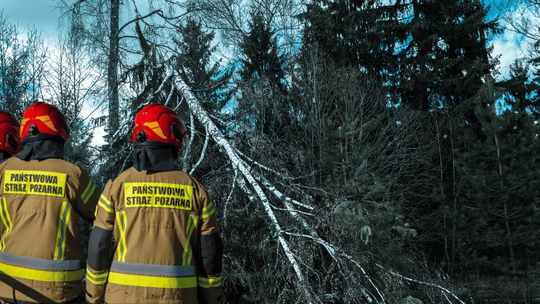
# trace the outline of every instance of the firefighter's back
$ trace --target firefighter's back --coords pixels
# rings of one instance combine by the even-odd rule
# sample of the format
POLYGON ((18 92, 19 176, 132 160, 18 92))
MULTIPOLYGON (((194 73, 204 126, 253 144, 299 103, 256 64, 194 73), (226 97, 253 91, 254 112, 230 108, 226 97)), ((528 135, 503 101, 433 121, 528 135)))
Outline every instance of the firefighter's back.
POLYGON ((212 304, 221 303, 221 279, 223 246, 219 233, 214 206, 205 187, 188 174, 177 169, 174 162, 182 145, 183 138, 188 132, 180 117, 171 109, 158 104, 149 104, 137 114, 132 138, 134 159, 133 167, 125 171, 113 181, 109 181, 100 199, 96 214, 96 221, 90 237, 87 270, 86 299, 88 303, 99 304, 104 293, 106 303, 212 304), (113 232, 116 240, 113 261, 109 264, 109 256, 113 232))
POLYGON ((0 298, 17 302, 65 303, 77 298, 82 292, 81 281, 82 277, 81 260, 78 231, 78 222, 80 215, 90 217, 92 207, 84 208, 92 196, 98 195, 94 185, 86 171, 75 165, 59 159, 36 160, 26 161, 13 157, 0 165, 0 209, 1 225, 0 256, 0 298))
POLYGON ((179 170, 155 173, 149 173, 145 170, 139 171, 131 168, 107 185, 101 199, 95 226, 108 230, 114 229, 116 248, 110 270, 105 298, 106 303, 197 303, 197 273, 193 251, 196 250, 199 216, 207 197, 205 188, 187 174, 179 170))

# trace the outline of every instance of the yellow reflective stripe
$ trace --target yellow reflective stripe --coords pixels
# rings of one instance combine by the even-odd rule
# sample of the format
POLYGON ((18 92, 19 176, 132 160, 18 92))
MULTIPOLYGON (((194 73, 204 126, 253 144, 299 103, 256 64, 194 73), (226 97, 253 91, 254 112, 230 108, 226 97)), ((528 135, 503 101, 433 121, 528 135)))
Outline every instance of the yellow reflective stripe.
POLYGON ((6 237, 10 234, 12 228, 12 224, 7 207, 6 198, 2 196, 2 200, 0 202, 0 208, 1 206, 0 214, 2 221, 4 224, 6 228, 6 232, 4 234, 1 239, 0 248, 1 251, 4 251, 5 247, 5 241, 6 237))
POLYGON ((94 279, 91 277, 88 276, 86 277, 87 281, 88 281, 96 285, 101 285, 105 284, 107 280, 106 278, 102 279, 94 279))
POLYGON ((207 207, 203 208, 201 216, 202 219, 205 219, 209 217, 215 213, 215 209, 213 204, 214 203, 210 202, 207 207))
POLYGON ((60 244, 62 236, 62 231, 63 231, 62 227, 63 217, 65 212, 66 206, 66 202, 64 202, 63 201, 62 206, 60 213, 58 226, 57 231, 56 243, 55 247, 54 260, 59 260, 59 256, 61 255, 60 250, 60 244))
POLYGON ((72 207, 70 203, 66 202, 63 202, 60 214, 57 234, 55 251, 54 258, 56 260, 64 260, 66 241, 66 232, 68 224, 70 219, 72 207))
POLYGON ((98 203, 103 209, 109 213, 114 213, 114 211, 113 207, 114 207, 112 203, 106 199, 104 195, 101 195, 100 200, 99 198, 99 203, 98 203))
POLYGON ((127 251, 126 235, 127 229, 127 216, 125 211, 123 212, 122 213, 124 227, 123 225, 123 236, 122 240, 124 245, 124 251, 122 259, 122 262, 125 262, 125 259, 127 251))
POLYGON ((151 276, 128 274, 121 273, 111 272, 109 276, 109 283, 131 286, 147 287, 162 288, 197 288, 197 277, 163 277, 151 276))
POLYGON ((98 285, 103 284, 107 281, 107 278, 109 273, 107 272, 106 272, 102 274, 95 274, 91 273, 89 269, 87 267, 86 278, 86 279, 94 284, 98 285))
POLYGON ((39 281, 52 282, 65 282, 81 280, 82 278, 82 271, 81 269, 73 271, 49 271, 32 269, 14 266, 6 264, 0 263, 0 272, 12 277, 39 281))
POLYGON ((107 212, 110 213, 114 213, 114 210, 109 208, 100 201, 98 204, 107 212))
POLYGON ((81 197, 84 203, 86 204, 91 196, 92 196, 96 188, 95 184, 94 184, 92 179, 90 178, 89 182, 86 188, 81 197))
POLYGON ((199 286, 205 288, 220 287, 221 285, 222 276, 221 276, 214 278, 210 278, 200 277, 198 278, 198 282, 199 286))
POLYGON ((186 242, 184 247, 183 260, 183 265, 191 265, 192 252, 191 247, 190 240, 191 236, 197 225, 199 217, 198 216, 190 215, 188 222, 188 226, 186 228, 186 242))
POLYGON ((66 234, 72 211, 72 205, 69 203, 67 203, 67 213, 64 224, 63 225, 63 237, 61 245, 62 246, 61 251, 61 255, 60 260, 64 260, 65 258, 65 250, 66 244, 67 234, 66 234))
POLYGON ((127 222, 127 218, 125 210, 124 212, 120 213, 116 213, 117 221, 118 226, 120 234, 120 238, 118 248, 118 261, 125 262, 125 258, 127 251, 126 236, 127 222))
POLYGON ((212 208, 213 208, 213 202, 211 202, 204 208, 203 209, 203 213, 205 213, 212 208))
POLYGON ((205 219, 209 217, 215 213, 215 209, 213 209, 210 213, 204 214, 202 216, 203 219, 205 219))
POLYGON ((123 237, 122 230, 123 232, 119 213, 116 213, 116 217, 118 228, 120 232, 120 240, 119 240, 117 248, 118 252, 118 260, 121 261, 121 259, 123 252, 123 246, 122 239, 123 237))

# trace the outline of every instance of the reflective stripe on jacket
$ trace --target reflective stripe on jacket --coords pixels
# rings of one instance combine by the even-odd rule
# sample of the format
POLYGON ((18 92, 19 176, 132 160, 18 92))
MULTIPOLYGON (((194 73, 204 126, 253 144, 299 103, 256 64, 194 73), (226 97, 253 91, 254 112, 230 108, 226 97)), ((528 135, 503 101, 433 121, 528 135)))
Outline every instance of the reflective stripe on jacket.
POLYGON ((87 172, 83 169, 65 161, 56 159, 24 161, 17 158, 11 158, 0 165, 0 298, 9 302, 50 303, 67 303, 78 297, 82 292, 81 252, 79 242, 78 220, 81 216, 86 222, 93 222, 94 213, 99 197, 99 192, 87 172))
POLYGON ((177 170, 155 173, 149 173, 131 168, 107 184, 99 202, 94 230, 90 238, 90 244, 101 249, 89 248, 89 259, 87 271, 87 302, 92 303, 99 303, 104 293, 106 303, 157 303, 161 304, 200 303, 220 303, 222 246, 217 224, 217 219, 214 208, 206 188, 187 173, 177 170), (108 263, 110 248, 102 245, 113 231, 116 242, 112 263, 108 263), (209 260, 208 265, 217 265, 205 270, 202 261, 209 260), (203 243, 208 245, 201 249, 203 243))

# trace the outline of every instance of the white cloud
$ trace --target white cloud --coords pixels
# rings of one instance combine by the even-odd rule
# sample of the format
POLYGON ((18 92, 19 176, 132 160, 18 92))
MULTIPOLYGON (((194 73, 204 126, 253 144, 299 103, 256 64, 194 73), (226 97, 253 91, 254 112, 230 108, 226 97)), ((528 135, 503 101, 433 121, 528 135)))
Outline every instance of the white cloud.
POLYGON ((499 56, 500 63, 498 67, 501 74, 500 78, 509 78, 509 66, 517 59, 531 56, 531 45, 538 39, 540 39, 540 31, 538 25, 540 22, 540 12, 533 6, 528 6, 522 3, 517 3, 517 5, 510 8, 499 8, 499 13, 501 17, 499 20, 500 26, 504 29, 504 33, 499 35, 494 36, 491 42, 494 48, 493 52, 493 56, 499 56), (527 33, 529 38, 522 34, 523 32, 527 33), (519 29, 519 34, 513 26, 519 29))
POLYGON ((523 40, 523 36, 513 31, 507 29, 502 35, 498 35, 492 40, 493 50, 493 57, 499 57, 500 62, 498 68, 502 78, 509 78, 509 67, 515 60, 524 56, 524 52, 525 46, 523 40))

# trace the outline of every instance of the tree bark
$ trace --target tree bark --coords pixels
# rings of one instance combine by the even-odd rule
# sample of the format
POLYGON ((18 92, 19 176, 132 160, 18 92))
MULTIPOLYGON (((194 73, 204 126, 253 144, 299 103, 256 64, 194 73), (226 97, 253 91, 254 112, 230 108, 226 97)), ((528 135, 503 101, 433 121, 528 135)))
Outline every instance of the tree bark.
POLYGON ((276 232, 276 236, 280 245, 283 249, 286 257, 291 264, 298 278, 299 287, 304 291, 309 303, 322 303, 314 294, 304 275, 296 258, 284 236, 284 232, 270 206, 269 201, 263 190, 250 171, 244 164, 228 141, 224 137, 205 111, 188 88, 181 78, 176 75, 174 83, 178 91, 184 93, 187 102, 192 113, 199 120, 215 141, 225 152, 229 158, 232 164, 234 169, 239 171, 247 181, 254 191, 255 196, 253 198, 258 200, 263 206, 271 221, 272 225, 276 232))
POLYGON ((108 128, 109 138, 109 142, 112 142, 113 138, 113 134, 115 134, 119 127, 119 111, 118 76, 119 48, 119 0, 111 0, 110 31, 110 43, 108 69, 108 90, 109 112, 108 128))

